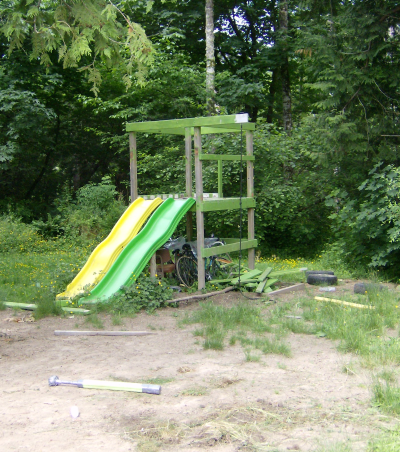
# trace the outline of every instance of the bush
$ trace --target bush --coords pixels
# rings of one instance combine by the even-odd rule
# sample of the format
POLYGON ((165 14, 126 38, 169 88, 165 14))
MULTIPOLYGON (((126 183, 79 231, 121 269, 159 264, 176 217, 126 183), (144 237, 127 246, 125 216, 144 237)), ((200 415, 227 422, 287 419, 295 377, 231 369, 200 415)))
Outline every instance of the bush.
POLYGON ((142 274, 131 286, 125 286, 121 287, 121 292, 113 297, 109 303, 112 312, 116 314, 133 314, 143 309, 150 313, 164 305, 164 302, 172 298, 173 290, 167 285, 165 281, 142 274))
POLYGON ((12 215, 4 215, 0 217, 0 253, 15 252, 25 252, 36 251, 42 248, 45 242, 41 236, 37 232, 37 230, 34 226, 23 223, 20 218, 18 218, 12 215))
POLYGON ((119 199, 117 199, 118 193, 115 186, 111 183, 110 177, 103 177, 102 182, 97 184, 91 183, 80 188, 76 193, 76 200, 73 200, 69 191, 65 191, 63 195, 58 201, 58 208, 61 217, 59 223, 66 237, 74 239, 79 238, 86 240, 93 240, 100 241, 109 233, 126 208, 123 202, 119 199))
POLYGON ((382 269, 397 277, 400 276, 400 213, 399 195, 400 185, 400 169, 390 165, 382 168, 382 164, 377 164, 369 174, 370 177, 359 186, 357 196, 353 199, 346 192, 334 191, 326 203, 337 208, 336 212, 329 217, 334 220, 336 236, 339 244, 343 249, 347 260, 357 264, 367 266, 373 269, 382 269))

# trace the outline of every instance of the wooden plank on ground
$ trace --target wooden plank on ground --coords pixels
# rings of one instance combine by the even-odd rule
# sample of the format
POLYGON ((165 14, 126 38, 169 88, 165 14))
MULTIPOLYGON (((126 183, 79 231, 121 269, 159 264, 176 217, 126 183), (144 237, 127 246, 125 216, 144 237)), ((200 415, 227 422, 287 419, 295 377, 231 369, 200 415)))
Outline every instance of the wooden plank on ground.
POLYGON ((179 297, 175 299, 165 301, 165 303, 178 303, 182 301, 187 301, 197 299, 201 299, 210 297, 228 292, 233 290, 234 289, 233 285, 219 291, 212 292, 205 294, 194 295, 185 297, 179 297))
POLYGON ((37 306, 38 305, 30 303, 32 304, 13 302, 9 302, 6 301, 2 302, 4 306, 13 308, 17 308, 27 310, 32 310, 32 311, 37 309, 37 306))
MULTIPOLYGON (((250 282, 247 280, 253 279, 256 277, 258 277, 262 272, 259 270, 255 269, 243 274, 240 277, 240 281, 242 282, 246 282, 244 281, 250 282)), ((235 277, 237 278, 232 279, 232 284, 234 285, 238 284, 239 280, 239 277, 235 277)))
POLYGON ((271 267, 269 267, 265 269, 258 278, 259 283, 260 282, 264 281, 267 277, 273 270, 273 268, 271 267))
POLYGON ((143 331, 90 331, 68 330, 55 330, 54 333, 57 336, 140 336, 156 334, 158 333, 143 331))
POLYGON ((267 282, 267 279, 266 279, 263 281, 259 282, 256 288, 256 293, 261 293, 263 292, 267 282))
POLYGON ((255 282, 249 282, 251 283, 246 283, 245 286, 247 288, 255 288, 259 285, 255 282))
POLYGON ((90 310, 81 308, 75 308, 65 307, 61 307, 62 310, 67 313, 74 314, 88 315, 92 312, 90 310))
POLYGON ((270 278, 272 279, 267 279, 266 283, 264 287, 264 292, 266 288, 269 288, 277 282, 279 281, 279 280, 275 278, 276 279, 274 279, 270 278))
POLYGON ((294 269, 296 270, 282 270, 274 271, 269 274, 270 277, 274 277, 281 276, 288 274, 292 274, 303 273, 303 270, 299 269, 294 269))
POLYGON ((293 292, 294 291, 304 290, 305 286, 304 282, 299 284, 296 284, 291 286, 276 290, 269 293, 269 295, 276 295, 293 292))

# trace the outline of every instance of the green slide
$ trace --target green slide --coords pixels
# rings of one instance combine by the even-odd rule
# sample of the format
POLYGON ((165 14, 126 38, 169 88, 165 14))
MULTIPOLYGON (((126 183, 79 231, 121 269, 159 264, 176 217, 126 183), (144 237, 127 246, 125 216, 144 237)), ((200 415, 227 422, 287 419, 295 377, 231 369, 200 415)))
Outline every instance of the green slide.
POLYGON ((180 199, 175 199, 169 198, 163 202, 153 214, 144 227, 128 244, 123 250, 103 278, 92 290, 89 296, 80 299, 80 303, 95 303, 107 299, 117 292, 122 285, 129 286, 134 282, 134 276, 137 277, 142 271, 153 255, 172 235, 178 224, 182 218, 195 203, 194 198, 180 199))

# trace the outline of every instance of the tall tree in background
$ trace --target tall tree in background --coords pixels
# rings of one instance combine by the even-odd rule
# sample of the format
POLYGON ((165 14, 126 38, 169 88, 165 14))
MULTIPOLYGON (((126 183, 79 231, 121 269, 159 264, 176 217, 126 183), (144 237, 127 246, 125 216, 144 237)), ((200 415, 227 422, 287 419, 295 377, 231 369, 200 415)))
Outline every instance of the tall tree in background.
POLYGON ((210 116, 214 114, 216 110, 215 99, 215 59, 214 36, 214 5, 213 0, 206 0, 205 9, 205 28, 206 50, 206 96, 207 112, 210 116))
POLYGON ((292 105, 290 83, 289 61, 288 52, 288 42, 289 38, 288 25, 288 0, 279 0, 279 34, 281 57, 282 61, 280 67, 280 74, 282 86, 282 117, 283 129, 290 134, 292 127, 292 105))

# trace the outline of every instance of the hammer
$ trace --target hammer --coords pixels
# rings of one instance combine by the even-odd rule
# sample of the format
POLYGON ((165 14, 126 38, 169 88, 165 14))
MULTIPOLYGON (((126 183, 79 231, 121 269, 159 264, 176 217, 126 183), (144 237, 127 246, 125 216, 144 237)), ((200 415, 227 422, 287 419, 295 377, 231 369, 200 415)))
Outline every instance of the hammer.
POLYGON ((138 392, 141 393, 155 394, 159 395, 161 391, 161 385, 145 384, 122 382, 107 381, 93 380, 87 380, 69 381, 59 380, 58 376, 51 376, 48 381, 50 386, 69 385, 76 386, 80 388, 101 389, 117 390, 138 392))

